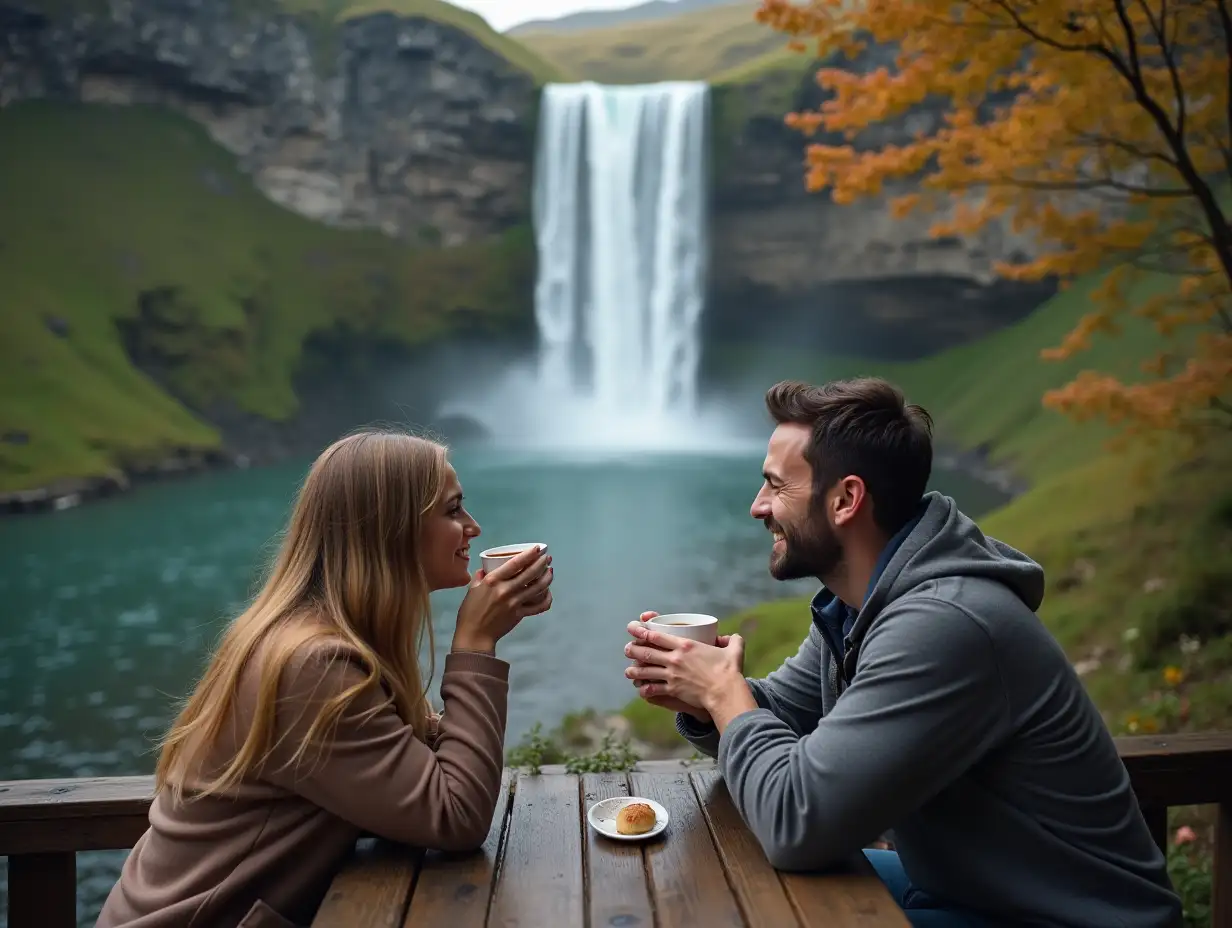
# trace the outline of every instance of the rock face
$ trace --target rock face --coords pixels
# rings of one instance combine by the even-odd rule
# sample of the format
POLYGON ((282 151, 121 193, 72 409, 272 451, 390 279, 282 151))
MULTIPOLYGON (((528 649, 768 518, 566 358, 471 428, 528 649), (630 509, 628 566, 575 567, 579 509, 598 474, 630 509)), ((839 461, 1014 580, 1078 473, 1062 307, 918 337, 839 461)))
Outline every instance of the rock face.
MULTIPOLYGON (((1012 232, 1007 225, 992 225, 974 237, 937 239, 927 234, 932 217, 893 218, 884 199, 835 205, 826 193, 808 193, 805 186, 805 149, 810 140, 782 123, 785 111, 818 108, 823 94, 809 73, 788 100, 768 81, 715 89, 719 122, 740 126, 735 138, 717 140, 709 338, 724 341, 760 340, 842 354, 901 358, 918 357, 989 332, 1025 315, 1055 291, 1053 284, 1015 284, 994 275, 995 262, 1033 254, 1035 242, 1012 232)), ((907 142, 916 131, 929 130, 941 119, 942 106, 932 103, 860 137, 857 144, 865 148, 907 142)), ((850 67, 860 69, 893 63, 888 49, 876 49, 850 67)))
POLYGON ((314 220, 344 227, 368 227, 424 244, 457 244, 492 234, 527 221, 536 93, 532 79, 462 30, 421 17, 402 18, 386 13, 358 17, 336 25, 313 15, 288 15, 259 0, 112 0, 69 13, 72 5, 44 0, 0 0, 0 107, 25 99, 44 98, 111 104, 159 104, 181 110, 205 126, 217 142, 238 156, 243 167, 270 198, 314 220))
MULTIPOLYGON (((2 447, 25 462, 59 428, 73 440, 48 485, 31 476, 30 491, 0 496, 0 511, 62 507, 122 489, 131 482, 205 467, 241 465, 314 449, 361 421, 404 421, 407 395, 429 402, 425 389, 393 396, 413 374, 427 379, 438 344, 461 333, 510 338, 529 324, 535 258, 527 234, 538 93, 534 79, 485 45, 482 36, 423 16, 365 15, 337 23, 323 13, 285 13, 282 0, 0 0, 0 109, 29 101, 55 101, 43 114, 60 120, 73 105, 169 108, 199 123, 268 198, 311 220, 334 227, 374 229, 407 245, 344 235, 351 249, 336 256, 292 241, 267 261, 259 252, 269 230, 255 230, 240 259, 211 270, 216 288, 194 286, 171 261, 155 268, 118 228, 114 237, 124 259, 98 272, 116 287, 94 307, 50 308, 35 336, 89 343, 101 358, 109 338, 158 389, 217 430, 217 448, 201 432, 189 441, 158 415, 106 447, 110 472, 100 477, 98 461, 72 458, 83 441, 78 426, 36 423, 6 429, 2 447), (318 297, 312 306, 289 306, 299 296, 286 279, 303 267, 295 281, 318 297), (284 321, 296 311, 311 324, 290 331, 284 321), (79 324, 92 314, 108 314, 97 327, 79 324)), ((249 196, 233 196, 240 174, 204 169, 198 180, 243 216, 249 196)), ((147 157, 177 157, 173 136, 158 135, 169 147, 147 157)), ((183 186, 150 188, 150 196, 175 197, 183 186)), ((119 146, 104 150, 119 161, 127 152, 119 146)))

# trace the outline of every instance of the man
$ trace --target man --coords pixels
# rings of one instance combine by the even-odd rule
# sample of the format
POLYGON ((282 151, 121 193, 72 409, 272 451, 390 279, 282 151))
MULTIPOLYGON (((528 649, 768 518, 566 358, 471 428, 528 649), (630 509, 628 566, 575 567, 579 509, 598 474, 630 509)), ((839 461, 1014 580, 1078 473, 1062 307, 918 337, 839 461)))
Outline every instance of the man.
POLYGON ((865 851, 915 926, 1045 925, 1158 928, 1179 923, 1180 905, 1166 874, 1164 854, 1153 843, 1110 735, 1061 649, 1035 615, 1044 594, 1043 570, 1027 556, 983 534, 947 496, 925 491, 931 472, 931 420, 885 380, 859 379, 820 386, 784 381, 767 392, 766 403, 775 423, 752 513, 774 536, 769 570, 780 581, 815 576, 824 586, 812 601, 812 627, 796 654, 765 679, 746 680, 742 674, 743 641, 735 634, 709 647, 630 624, 629 675, 649 702, 677 711, 677 730, 718 764, 734 802, 774 866, 785 870, 825 869, 891 830, 896 851, 865 851))

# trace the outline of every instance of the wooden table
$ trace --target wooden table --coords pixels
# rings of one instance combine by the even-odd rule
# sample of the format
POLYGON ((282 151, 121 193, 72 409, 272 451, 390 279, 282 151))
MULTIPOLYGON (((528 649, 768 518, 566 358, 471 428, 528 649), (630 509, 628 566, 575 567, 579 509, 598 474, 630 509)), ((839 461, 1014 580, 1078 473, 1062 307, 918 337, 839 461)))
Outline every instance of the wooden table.
POLYGON ((743 824, 713 764, 641 763, 633 773, 570 775, 561 768, 546 768, 538 775, 506 771, 503 797, 483 850, 467 855, 428 854, 375 841, 363 841, 356 855, 333 882, 312 928, 407 928, 411 926, 559 928, 614 926, 713 928, 724 926, 791 928, 795 926, 908 926, 904 915, 859 853, 843 870, 817 876, 779 873, 770 866, 754 837, 743 824), (631 794, 655 799, 667 808, 671 818, 664 834, 644 842, 616 842, 596 834, 585 821, 586 809, 600 799, 631 794))
MULTIPOLYGON (((519 925, 526 927, 697 925, 708 928, 712 913, 718 925, 908 925, 859 856, 845 873, 809 877, 774 873, 740 820, 711 766, 643 762, 632 775, 569 777, 560 768, 545 768, 542 778, 506 774, 507 791, 484 849, 465 856, 427 855, 369 842, 332 887, 316 921, 319 926, 447 926, 519 925), (600 797, 624 794, 631 784, 635 792, 655 798, 668 807, 673 818, 666 833, 649 844, 623 845, 597 838, 582 821, 583 810, 600 797)), ((0 857, 8 857, 8 928, 74 928, 76 924, 76 856, 78 852, 130 848, 145 830, 155 784, 150 776, 0 782, 0 857)), ((1212 925, 1232 927, 1232 731, 1117 738, 1117 747, 1159 848, 1168 847, 1168 807, 1207 806, 1213 822, 1212 925)))

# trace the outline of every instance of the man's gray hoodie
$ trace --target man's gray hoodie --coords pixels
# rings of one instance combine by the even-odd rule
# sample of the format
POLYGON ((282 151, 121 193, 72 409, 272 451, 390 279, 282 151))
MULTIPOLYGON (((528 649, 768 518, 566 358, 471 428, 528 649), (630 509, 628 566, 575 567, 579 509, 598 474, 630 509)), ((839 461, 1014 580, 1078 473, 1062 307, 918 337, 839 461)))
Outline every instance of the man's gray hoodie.
POLYGON ((735 804, 775 867, 786 870, 823 869, 890 831, 911 883, 937 900, 983 913, 996 925, 1048 925, 1093 928, 1162 928, 1179 923, 1180 905, 1166 874, 1165 859, 1149 834, 1113 740, 1062 650, 1035 615, 1044 595, 1044 572, 1033 560, 984 534, 948 497, 929 492, 921 515, 885 563, 834 661, 821 612, 835 597, 823 588, 814 601, 814 623, 797 654, 764 679, 748 681, 760 708, 741 714, 719 738, 715 729, 679 715, 677 727, 700 751, 716 758, 735 804))

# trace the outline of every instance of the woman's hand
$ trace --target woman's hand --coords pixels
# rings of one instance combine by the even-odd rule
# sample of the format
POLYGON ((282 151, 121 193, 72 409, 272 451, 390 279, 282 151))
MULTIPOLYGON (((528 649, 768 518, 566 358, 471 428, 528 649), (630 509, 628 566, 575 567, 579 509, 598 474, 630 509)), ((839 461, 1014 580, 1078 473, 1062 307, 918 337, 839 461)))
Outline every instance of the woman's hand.
POLYGON ((552 605, 552 595, 549 588, 553 578, 552 557, 540 548, 530 548, 509 559, 489 573, 481 569, 474 576, 458 612, 452 649, 493 653, 497 642, 515 628, 524 617, 545 613, 552 605))

